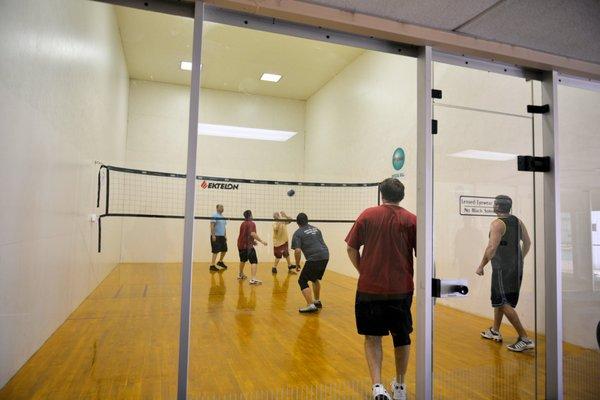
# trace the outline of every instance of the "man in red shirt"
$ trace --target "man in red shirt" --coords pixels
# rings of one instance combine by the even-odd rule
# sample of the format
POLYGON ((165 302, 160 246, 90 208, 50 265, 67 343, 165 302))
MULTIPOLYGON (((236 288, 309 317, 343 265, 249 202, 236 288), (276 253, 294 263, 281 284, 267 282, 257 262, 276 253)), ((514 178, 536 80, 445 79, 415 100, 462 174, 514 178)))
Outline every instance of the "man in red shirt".
POLYGON ((365 336, 365 352, 373 386, 373 398, 377 400, 389 400, 390 396, 381 382, 382 346, 381 337, 391 333, 395 350, 396 376, 392 382, 393 400, 407 399, 404 378, 408 364, 412 326, 412 316, 410 310, 414 288, 413 279, 413 255, 416 251, 416 216, 398 205, 404 197, 404 185, 396 178, 389 178, 380 183, 379 188, 383 202, 380 206, 368 208, 359 216, 346 238, 348 255, 359 275, 355 306, 355 314, 358 333, 365 336))
POLYGON ((238 279, 243 281, 246 277, 243 272, 246 262, 250 262, 251 266, 251 278, 249 282, 252 285, 258 285, 263 283, 256 278, 257 267, 258 261, 254 245, 259 242, 266 246, 268 244, 258 236, 256 232, 256 226, 252 219, 252 212, 249 210, 245 210, 243 214, 245 219, 240 226, 240 229, 237 244, 239 252, 240 262, 238 279))

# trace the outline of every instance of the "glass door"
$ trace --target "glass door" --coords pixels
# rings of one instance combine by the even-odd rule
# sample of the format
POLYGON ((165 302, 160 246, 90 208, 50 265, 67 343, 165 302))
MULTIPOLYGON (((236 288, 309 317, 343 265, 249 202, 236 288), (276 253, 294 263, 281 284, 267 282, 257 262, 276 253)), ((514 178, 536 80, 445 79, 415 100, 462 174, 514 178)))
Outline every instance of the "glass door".
POLYGON ((525 79, 437 63, 434 67, 434 88, 442 90, 442 98, 434 101, 434 117, 438 122, 438 132, 434 137, 434 278, 439 279, 441 294, 434 305, 433 362, 433 391, 435 399, 503 399, 534 398, 536 394, 536 323, 536 278, 534 248, 535 216, 534 173, 517 171, 517 155, 534 155, 534 122, 526 107, 532 100, 534 84, 525 79))

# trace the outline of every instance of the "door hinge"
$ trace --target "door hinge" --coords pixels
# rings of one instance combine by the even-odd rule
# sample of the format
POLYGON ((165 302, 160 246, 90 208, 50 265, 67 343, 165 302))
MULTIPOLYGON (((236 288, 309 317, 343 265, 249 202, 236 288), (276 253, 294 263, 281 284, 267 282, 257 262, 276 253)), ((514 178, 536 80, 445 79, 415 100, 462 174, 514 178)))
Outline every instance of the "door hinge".
POLYGON ((432 119, 432 125, 431 130, 432 134, 437 134, 438 130, 438 121, 436 119, 432 119))
POLYGON ((436 89, 432 89, 431 97, 434 99, 442 99, 442 90, 436 89))
POLYGON ((518 156, 517 158, 519 171, 538 172, 550 172, 550 162, 551 160, 549 156, 544 157, 524 156, 518 156))
POLYGON ((549 112, 550 108, 548 104, 543 105, 539 106, 533 105, 527 105, 527 111, 528 113, 537 114, 545 114, 549 112))

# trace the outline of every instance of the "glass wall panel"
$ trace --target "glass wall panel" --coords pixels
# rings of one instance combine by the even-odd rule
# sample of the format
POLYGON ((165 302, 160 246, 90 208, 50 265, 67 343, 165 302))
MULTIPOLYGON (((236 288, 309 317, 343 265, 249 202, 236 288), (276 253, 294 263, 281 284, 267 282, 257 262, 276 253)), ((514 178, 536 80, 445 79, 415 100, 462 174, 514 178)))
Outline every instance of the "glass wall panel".
POLYGON ((0 179, 3 185, 0 212, 0 366, 0 399, 176 398, 183 223, 184 179, 172 173, 185 174, 190 78, 179 62, 191 59, 192 19, 92 2, 52 2, 14 1, 1 3, 0 22, 2 36, 0 70, 3 105, 11 104, 10 119, 4 116, 0 136, 0 179))
POLYGON ((600 146, 599 136, 600 116, 598 109, 600 105, 600 92, 563 86, 559 86, 558 93, 559 148, 560 166, 561 223, 563 330, 563 366, 565 399, 595 399, 600 392, 600 353, 599 349, 600 299, 600 222, 600 160, 597 156, 600 146))
POLYGON ((438 131, 434 138, 434 276, 442 281, 442 289, 448 289, 451 295, 437 299, 434 309, 434 343, 433 362, 434 398, 479 398, 484 399, 535 398, 538 348, 543 338, 538 335, 536 312, 535 211, 534 173, 517 170, 517 155, 532 155, 534 148, 533 117, 526 112, 526 106, 533 103, 533 83, 524 79, 438 63, 434 64, 434 88, 442 90, 443 98, 434 101, 434 117, 438 122, 438 131))
MULTIPOLYGON (((372 392, 362 337, 356 332, 354 308, 358 274, 348 258, 345 239, 356 218, 366 208, 378 205, 377 182, 394 174, 406 184, 406 195, 401 204, 414 213, 416 202, 416 59, 215 23, 205 22, 203 37, 202 78, 198 172, 201 176, 197 213, 203 219, 197 223, 196 248, 197 271, 194 278, 190 381, 190 395, 194 398, 303 398, 361 398, 372 392), (303 297, 303 275, 309 268, 304 247, 300 264, 304 269, 297 270, 293 246, 302 246, 302 238, 294 244, 293 235, 302 235, 295 217, 302 212, 307 214, 310 224, 319 229, 329 250, 328 262, 319 294, 309 288, 303 297), (228 249, 222 261, 228 268, 218 264, 222 253, 211 236, 211 219, 217 205, 222 203, 227 224, 225 233, 228 249), (251 210, 257 236, 248 243, 242 226, 245 210, 251 210), (312 309, 317 294, 323 308, 312 309), (241 272, 239 262, 247 259, 241 272), (307 307, 314 312, 298 312, 307 307)), ((384 357, 382 381, 388 389, 395 371, 391 336, 383 338, 384 357)), ((409 393, 414 393, 415 369, 412 357, 406 378, 409 393)), ((318 261, 325 256, 318 254, 309 261, 318 261)))

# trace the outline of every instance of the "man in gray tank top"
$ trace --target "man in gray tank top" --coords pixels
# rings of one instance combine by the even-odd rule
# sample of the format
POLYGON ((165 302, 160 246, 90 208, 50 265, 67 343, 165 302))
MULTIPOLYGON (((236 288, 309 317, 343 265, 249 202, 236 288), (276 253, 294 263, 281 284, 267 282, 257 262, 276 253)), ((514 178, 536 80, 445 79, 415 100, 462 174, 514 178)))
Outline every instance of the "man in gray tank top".
POLYGON ((531 242, 526 228, 518 218, 510 213, 512 206, 512 199, 504 195, 500 195, 495 198, 494 205, 494 211, 498 217, 490 225, 489 242, 486 248, 481 262, 475 273, 481 276, 484 274, 484 268, 491 260, 492 268, 491 293, 491 301, 494 312, 494 321, 493 326, 480 333, 483 338, 501 342, 503 337, 499 332, 503 316, 506 316, 517 332, 519 336, 515 343, 507 346, 509 350, 519 352, 534 348, 534 342, 528 338, 515 309, 517 305, 523 273, 523 260, 530 248, 531 242))

